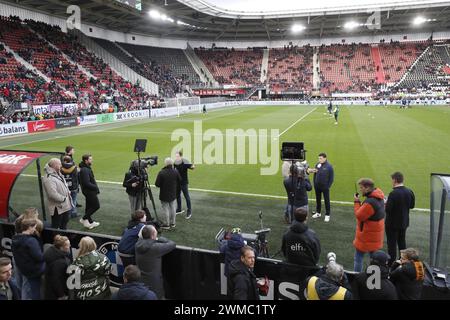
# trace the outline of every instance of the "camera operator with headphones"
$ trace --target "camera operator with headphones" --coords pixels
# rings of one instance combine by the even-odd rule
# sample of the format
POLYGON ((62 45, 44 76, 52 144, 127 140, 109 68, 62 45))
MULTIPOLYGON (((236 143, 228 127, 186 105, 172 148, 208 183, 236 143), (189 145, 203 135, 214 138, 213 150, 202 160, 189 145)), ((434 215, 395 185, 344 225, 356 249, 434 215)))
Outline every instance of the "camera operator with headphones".
POLYGON ((135 160, 131 162, 129 170, 125 175, 123 183, 123 187, 125 187, 129 198, 131 214, 138 210, 142 209, 142 205, 141 196, 143 187, 143 181, 139 175, 138 166, 139 168, 139 160, 135 160))

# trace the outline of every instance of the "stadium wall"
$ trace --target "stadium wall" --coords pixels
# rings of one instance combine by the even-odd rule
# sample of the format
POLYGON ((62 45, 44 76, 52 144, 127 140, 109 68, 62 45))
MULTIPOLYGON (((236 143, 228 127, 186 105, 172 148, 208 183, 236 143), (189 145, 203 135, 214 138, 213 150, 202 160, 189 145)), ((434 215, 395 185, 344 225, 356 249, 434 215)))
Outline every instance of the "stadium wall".
MULTIPOLYGON (((281 41, 204 41, 155 37, 148 36, 141 34, 133 34, 114 31, 105 29, 94 25, 86 24, 82 24, 81 28, 83 33, 92 37, 133 44, 182 49, 186 49, 188 41, 193 48, 200 47, 210 48, 214 42, 217 47, 240 48, 245 49, 249 47, 264 47, 273 48, 282 47, 290 42, 294 45, 302 46, 308 44, 315 46, 343 43, 343 39, 347 43, 379 43, 383 38, 386 42, 393 41, 424 41, 430 38, 431 32, 423 33, 389 34, 379 34, 372 36, 341 37, 305 39, 288 39, 281 41)), ((22 19, 30 19, 60 26, 63 31, 66 32, 66 20, 62 18, 57 17, 38 11, 32 11, 17 4, 4 3, 0 1, 0 15, 7 16, 11 15, 18 16, 22 19)), ((450 31, 433 32, 433 40, 450 39, 450 31)))

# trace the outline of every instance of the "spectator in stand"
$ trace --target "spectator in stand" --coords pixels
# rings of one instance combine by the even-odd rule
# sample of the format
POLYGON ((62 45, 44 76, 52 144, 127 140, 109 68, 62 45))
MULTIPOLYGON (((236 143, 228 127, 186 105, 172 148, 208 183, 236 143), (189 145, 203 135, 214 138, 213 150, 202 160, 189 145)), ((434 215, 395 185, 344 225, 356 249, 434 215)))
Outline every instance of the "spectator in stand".
POLYGON ((230 263, 229 270, 229 274, 227 280, 227 285, 228 297, 234 300, 260 300, 256 276, 253 272, 255 261, 255 251, 249 246, 245 246, 241 248, 240 259, 234 260, 230 263))
POLYGON ((124 271, 123 277, 124 283, 116 293, 112 297, 113 300, 157 300, 157 297, 155 293, 147 288, 141 281, 141 273, 138 267, 134 265, 128 265, 124 271))
POLYGON ((79 243, 79 250, 78 255, 68 270, 69 276, 70 278, 73 271, 79 277, 75 283, 75 287, 73 290, 73 298, 76 300, 96 300, 109 299, 111 295, 109 275, 111 270, 111 264, 108 258, 96 250, 97 248, 95 240, 88 236, 84 236, 79 243), (76 286, 78 282, 80 286, 76 286))
POLYGON ((45 277, 45 300, 66 300, 68 296, 67 277, 68 279, 67 269, 72 262, 70 251, 71 247, 70 241, 67 237, 59 235, 54 236, 54 243, 44 253, 44 259, 46 264, 45 277))
POLYGON ((61 172, 61 161, 56 158, 51 158, 44 168, 46 174, 43 178, 43 185, 47 195, 48 203, 48 208, 51 215, 52 224, 52 228, 61 229, 66 230, 69 216, 73 206, 71 197, 71 193, 61 172))
POLYGON ((363 258, 366 253, 372 254, 374 252, 383 248, 384 226, 385 213, 384 206, 384 195, 381 189, 375 187, 373 180, 367 178, 361 178, 358 182, 359 189, 361 194, 367 198, 361 205, 358 192, 354 195, 354 211, 356 219, 356 232, 353 244, 355 248, 354 267, 354 272, 361 272, 363 267, 363 258))
POLYGON ((0 301, 5 300, 21 300, 21 295, 20 290, 14 278, 12 278, 12 263, 10 258, 4 257, 0 257, 0 301))
POLYGON ((288 231, 284 235, 282 241, 282 251, 287 262, 297 264, 301 266, 316 266, 319 260, 321 249, 320 242, 315 232, 306 225, 308 211, 303 208, 297 208, 294 214, 294 220, 288 231))
POLYGON ((131 215, 131 219, 128 223, 128 225, 123 234, 118 246, 118 253, 121 258, 124 267, 127 267, 129 265, 136 265, 135 256, 135 246, 138 240, 142 238, 142 231, 145 226, 146 219, 146 215, 145 211, 141 210, 137 210, 131 215))
POLYGON ((390 257, 383 251, 380 250, 373 253, 370 260, 370 264, 366 271, 357 274, 353 282, 353 298, 356 300, 397 300, 398 298, 396 289, 393 283, 389 279, 389 268, 388 264, 390 257), (378 275, 382 278, 373 278, 373 276, 379 277, 378 275))
POLYGON ((136 262, 142 274, 142 279, 145 285, 157 295, 158 299, 164 299, 165 294, 164 290, 163 279, 161 268, 162 264, 162 257, 175 249, 176 243, 163 237, 159 237, 156 229, 151 225, 143 227, 142 234, 142 239, 138 240, 135 246, 136 262))
POLYGON ((404 186, 404 179, 403 174, 399 172, 396 172, 391 175, 393 190, 389 195, 387 200, 385 209, 386 213, 386 231, 388 251, 391 258, 389 263, 390 265, 396 260, 397 252, 406 249, 406 230, 409 225, 409 210, 414 208, 415 204, 415 196, 412 190, 404 186))
POLYGON ((37 220, 33 219, 23 219, 20 224, 22 232, 13 236, 11 248, 15 262, 15 265, 19 271, 22 277, 21 288, 22 296, 22 300, 41 300, 41 295, 40 291, 41 287, 41 277, 45 270, 45 265, 42 248, 40 243, 34 236, 37 224, 37 220))
POLYGON ((400 259, 394 262, 391 268, 391 273, 390 278, 397 290, 398 296, 400 300, 420 300, 422 293, 423 283, 425 276, 425 270, 423 262, 420 261, 419 256, 419 252, 413 248, 408 248, 401 251, 401 255, 400 259))
POLYGON ((34 233, 35 238, 40 242, 40 243, 42 247, 42 242, 40 238, 43 230, 44 228, 44 224, 39 218, 39 213, 37 209, 32 207, 25 209, 23 213, 15 220, 15 232, 18 233, 22 233, 23 230, 22 225, 22 221, 24 220, 33 219, 37 221, 36 229, 34 233))

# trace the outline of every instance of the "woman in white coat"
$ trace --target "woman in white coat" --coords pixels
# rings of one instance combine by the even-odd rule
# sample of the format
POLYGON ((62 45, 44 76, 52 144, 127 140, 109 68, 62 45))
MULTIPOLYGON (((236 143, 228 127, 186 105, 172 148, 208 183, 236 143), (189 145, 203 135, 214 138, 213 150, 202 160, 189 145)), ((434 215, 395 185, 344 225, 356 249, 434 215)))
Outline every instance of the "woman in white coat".
POLYGON ((64 178, 60 172, 61 168, 61 161, 56 158, 51 158, 44 168, 45 172, 43 179, 43 183, 44 189, 47 195, 48 205, 48 209, 51 216, 51 227, 58 229, 66 229, 70 213, 73 207, 69 189, 64 178))

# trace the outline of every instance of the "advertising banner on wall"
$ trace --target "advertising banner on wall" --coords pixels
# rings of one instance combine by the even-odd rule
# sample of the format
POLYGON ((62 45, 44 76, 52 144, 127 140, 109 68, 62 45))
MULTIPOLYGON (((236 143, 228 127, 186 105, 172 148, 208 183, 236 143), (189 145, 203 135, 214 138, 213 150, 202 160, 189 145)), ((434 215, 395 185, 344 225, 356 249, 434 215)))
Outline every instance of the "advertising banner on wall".
POLYGON ((92 124, 96 124, 97 122, 97 115, 89 115, 85 116, 82 116, 78 117, 78 122, 80 126, 82 126, 92 124))
POLYGON ((28 132, 28 127, 26 122, 18 122, 20 123, 16 123, 0 125, 0 137, 12 135, 29 133, 28 132))
POLYGON ((149 116, 149 110, 138 110, 134 111, 124 112, 115 113, 115 121, 124 121, 128 120, 144 118, 148 118, 149 116))
POLYGON ((51 120, 43 120, 33 121, 27 122, 28 128, 28 133, 40 132, 52 130, 56 128, 56 124, 54 119, 49 119, 51 120))
POLYGON ((63 118, 55 119, 55 124, 57 129, 62 128, 73 127, 78 125, 78 118, 76 117, 71 117, 67 118, 63 118))
POLYGON ((78 106, 75 102, 70 104, 59 104, 41 105, 37 105, 33 106, 33 110, 34 114, 41 114, 57 112, 63 112, 67 110, 68 111, 72 113, 76 112, 78 110, 78 106))
POLYGON ((105 123, 114 122, 115 120, 114 114, 110 113, 108 114, 101 114, 97 115, 97 123, 105 123))

